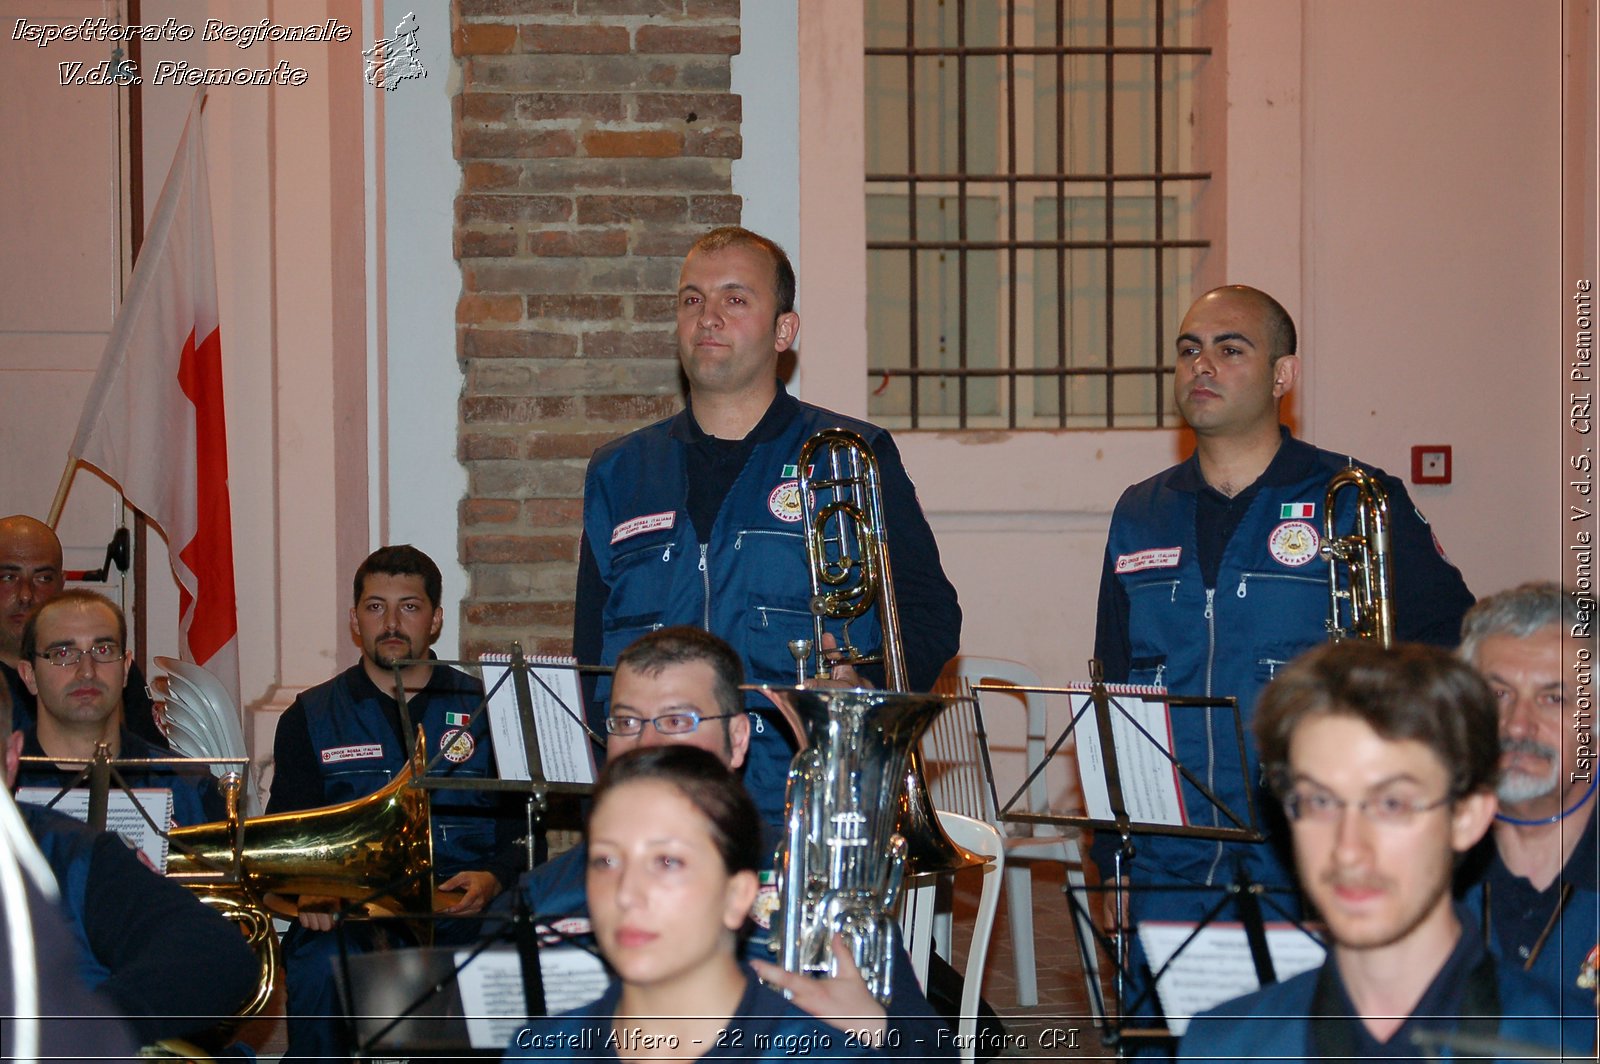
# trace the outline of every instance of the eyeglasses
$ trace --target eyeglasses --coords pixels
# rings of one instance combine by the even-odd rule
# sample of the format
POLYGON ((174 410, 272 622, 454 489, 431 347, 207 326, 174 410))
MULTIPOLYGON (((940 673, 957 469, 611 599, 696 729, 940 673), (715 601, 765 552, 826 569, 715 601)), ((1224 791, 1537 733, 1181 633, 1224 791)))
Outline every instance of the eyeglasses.
POLYGON ((95 664, 107 664, 118 660, 123 654, 123 649, 117 642, 111 641, 96 642, 86 650, 79 647, 70 645, 50 647, 34 654, 35 658, 60 667, 70 667, 78 665, 86 654, 95 664))
POLYGON ((607 718, 606 727, 610 734, 625 737, 639 736, 647 723, 652 725, 662 735, 680 735, 694 733, 702 721, 731 718, 743 714, 731 713, 704 715, 691 711, 679 711, 648 719, 634 716, 612 716, 607 718))
POLYGON ((1288 818, 1293 821, 1330 825, 1338 822, 1347 807, 1354 806, 1370 823, 1381 826, 1405 826, 1420 814, 1453 803, 1455 795, 1449 794, 1430 803, 1398 794, 1380 794, 1352 802, 1320 789, 1295 788, 1281 799, 1288 818))

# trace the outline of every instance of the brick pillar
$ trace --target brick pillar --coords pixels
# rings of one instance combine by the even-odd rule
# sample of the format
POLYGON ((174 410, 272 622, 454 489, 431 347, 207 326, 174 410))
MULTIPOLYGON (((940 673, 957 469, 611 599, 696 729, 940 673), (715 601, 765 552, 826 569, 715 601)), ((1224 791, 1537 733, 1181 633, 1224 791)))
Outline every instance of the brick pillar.
POLYGON ((731 162, 740 152, 740 100, 730 93, 730 56, 739 50, 738 0, 455 0, 454 47, 463 72, 455 113, 455 147, 464 175, 456 206, 456 249, 464 281, 458 308, 458 353, 466 379, 460 406, 459 453, 470 479, 460 512, 460 551, 472 585, 463 606, 462 651, 467 655, 519 639, 529 653, 568 653, 581 517, 582 478, 588 457, 604 442, 676 411, 682 404, 673 335, 675 285, 680 258, 697 235, 713 225, 738 223, 741 203, 731 192, 731 162))

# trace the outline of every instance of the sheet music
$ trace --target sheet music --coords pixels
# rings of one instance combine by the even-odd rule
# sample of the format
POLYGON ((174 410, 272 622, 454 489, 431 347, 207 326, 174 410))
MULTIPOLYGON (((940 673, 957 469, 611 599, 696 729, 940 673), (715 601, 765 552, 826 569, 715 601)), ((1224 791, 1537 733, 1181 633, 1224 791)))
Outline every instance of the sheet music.
MULTIPOLYGON (((1170 1031, 1181 1037, 1193 1015, 1260 988, 1243 925, 1233 921, 1209 924, 1175 959, 1172 965, 1158 981, 1157 991, 1170 1031)), ((1279 982, 1323 964, 1326 954, 1324 945, 1291 923, 1278 922, 1265 924, 1268 949, 1279 982)), ((1168 921, 1141 921, 1137 932, 1148 956, 1152 971, 1158 971, 1197 927, 1196 922, 1168 921)))
MULTIPOLYGON (((1111 724, 1126 812, 1134 823, 1182 826, 1189 823, 1179 782, 1178 767, 1163 754, 1173 751, 1170 710, 1163 699, 1165 692, 1162 688, 1106 685, 1108 696, 1112 699, 1111 724), (1132 723, 1137 721, 1149 738, 1132 723)), ((1076 726, 1074 731, 1076 756, 1088 817, 1102 820, 1114 820, 1106 777, 1105 755, 1102 749, 1092 699, 1086 688, 1070 695, 1076 726)))
MULTIPOLYGON (((530 664, 528 681, 543 773, 546 781, 592 784, 597 778, 592 747, 582 724, 584 709, 575 658, 527 658, 530 664)), ((492 691, 488 705, 491 736, 500 778, 510 780, 529 780, 531 776, 527 760, 522 717, 517 705, 515 677, 505 675, 511 670, 509 654, 482 654, 480 658, 485 689, 492 691)))
MULTIPOLYGON (((107 794, 107 830, 115 832, 141 853, 149 865, 158 873, 165 874, 168 851, 168 840, 165 834, 171 830, 173 822, 173 795, 168 788, 133 788, 131 794, 117 787, 107 794), (138 809, 142 807, 157 827, 153 829, 138 809)), ((77 788, 66 792, 53 806, 56 811, 87 823, 90 794, 88 788, 77 788)), ((60 789, 46 786, 20 787, 16 793, 16 800, 43 806, 49 805, 60 789)))
MULTIPOLYGON (((527 1013, 518 952, 511 949, 492 949, 483 951, 460 971, 458 982, 471 1046, 475 1049, 503 1049, 526 1023, 527 1013)), ((539 955, 548 1015, 574 1010, 599 998, 608 985, 608 976, 599 958, 574 946, 540 948, 539 955)), ((470 951, 462 950, 455 955, 456 966, 463 965, 470 951)))

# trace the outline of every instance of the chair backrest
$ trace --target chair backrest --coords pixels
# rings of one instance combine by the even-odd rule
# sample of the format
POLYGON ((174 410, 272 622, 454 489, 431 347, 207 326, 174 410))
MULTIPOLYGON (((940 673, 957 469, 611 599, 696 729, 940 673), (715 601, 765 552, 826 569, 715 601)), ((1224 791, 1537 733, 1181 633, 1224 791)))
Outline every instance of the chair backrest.
MULTIPOLYGON (((1025 771, 1029 771, 1044 759, 1048 739, 1046 735, 1048 707, 1045 695, 1033 692, 1010 693, 988 691, 976 693, 984 712, 985 727, 992 728, 1004 713, 1022 709, 1025 716, 1025 771)), ((970 688, 981 684, 1032 687, 1043 686, 1039 675, 1025 664, 1006 659, 961 655, 954 662, 955 675, 970 688)), ((1025 811, 1041 812, 1049 807, 1047 774, 1040 773, 1028 784, 1025 811)), ((1006 787, 991 795, 988 800, 992 806, 1007 802, 1014 787, 1006 787)), ((977 760, 980 767, 990 764, 986 755, 977 760)), ((986 791, 993 780, 989 779, 984 782, 986 791)))

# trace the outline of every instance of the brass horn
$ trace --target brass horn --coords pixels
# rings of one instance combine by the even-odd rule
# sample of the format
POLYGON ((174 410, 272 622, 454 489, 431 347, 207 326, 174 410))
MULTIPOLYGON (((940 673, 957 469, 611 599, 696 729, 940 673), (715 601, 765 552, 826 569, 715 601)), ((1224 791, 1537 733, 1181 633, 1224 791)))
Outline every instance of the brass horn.
POLYGON ((432 910, 432 860, 429 793, 414 782, 422 776, 426 750, 420 730, 412 762, 385 787, 361 799, 313 810, 239 819, 234 788, 227 820, 171 830, 168 873, 218 912, 240 924, 262 967, 256 995, 239 1015, 252 1016, 265 1007, 282 964, 271 914, 263 900, 267 893, 326 895, 348 900, 387 900, 405 913, 426 913, 432 910))
POLYGON ((1329 562, 1329 615, 1326 626, 1334 642, 1349 637, 1375 641, 1386 648, 1394 643, 1393 598, 1393 577, 1389 566, 1390 550, 1389 506, 1387 493, 1373 475, 1353 465, 1339 471, 1328 483, 1324 503, 1324 542, 1320 552, 1329 562), (1342 537, 1335 533, 1336 498, 1348 488, 1356 494, 1355 529, 1342 537), (1340 589, 1340 565, 1348 570, 1348 588, 1340 589), (1343 603, 1348 603, 1349 624, 1343 623, 1343 603))
MULTIPOLYGON (((837 664, 856 665, 883 662, 888 690, 905 693, 909 687, 885 530, 878 463, 869 445, 858 433, 837 427, 820 430, 805 442, 798 461, 797 472, 811 581, 814 643, 789 647, 799 663, 814 652, 819 677, 828 678, 831 666, 822 646, 826 620, 843 621, 837 664), (882 646, 877 654, 863 655, 850 640, 849 625, 877 604, 882 646)), ((982 859, 955 845, 941 828, 927 790, 920 749, 912 743, 907 761, 897 829, 907 842, 909 862, 916 873, 947 872, 982 863, 982 859)))

